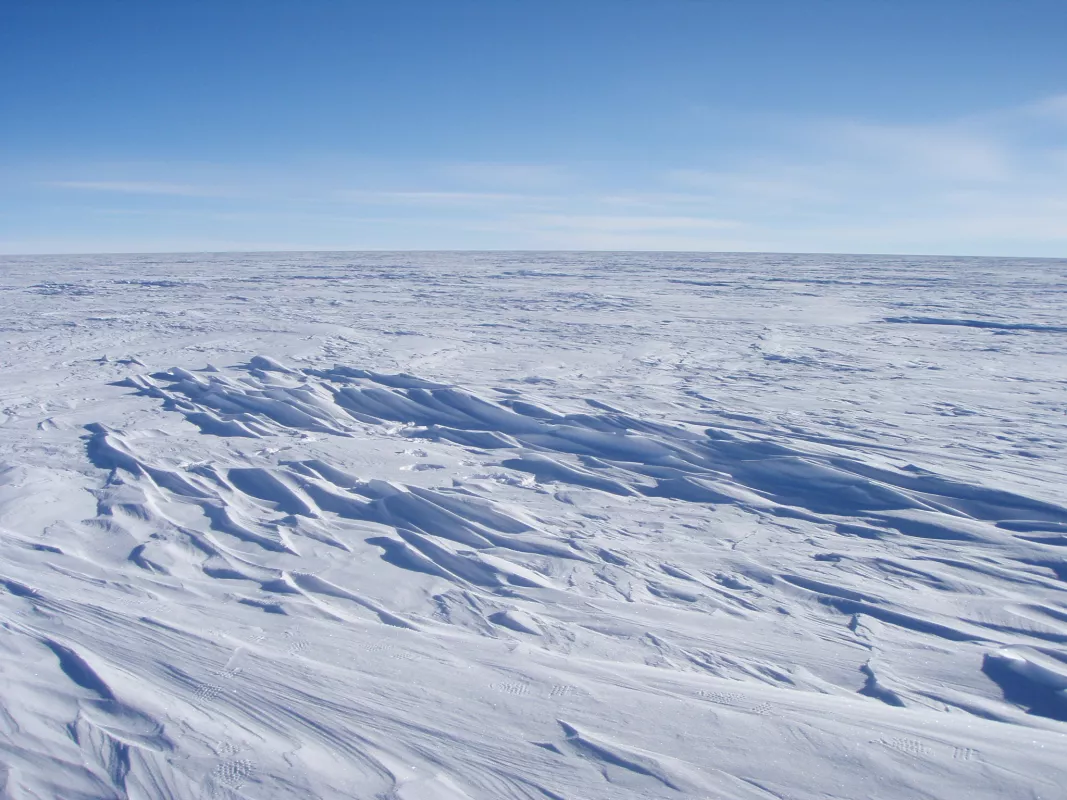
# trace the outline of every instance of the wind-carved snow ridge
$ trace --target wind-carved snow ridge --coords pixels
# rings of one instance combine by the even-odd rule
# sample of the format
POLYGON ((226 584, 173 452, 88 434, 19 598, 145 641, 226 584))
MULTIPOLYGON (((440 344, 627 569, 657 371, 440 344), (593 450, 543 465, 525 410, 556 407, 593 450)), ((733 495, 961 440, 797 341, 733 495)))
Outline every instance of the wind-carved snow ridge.
POLYGON ((744 256, 712 268, 665 256, 633 267, 589 256, 494 256, 481 266, 445 259, 424 270, 395 255, 384 266, 308 265, 312 257, 231 259, 218 278, 194 256, 185 267, 169 257, 134 282, 127 267, 63 268, 45 287, 33 262, 10 294, 0 443, 0 796, 22 797, 605 799, 1059 798, 1067 778, 1067 506, 1063 495, 1061 383, 1056 301, 1024 281, 1059 287, 1050 267, 991 277, 1004 306, 990 312, 953 298, 916 302, 914 288, 961 286, 953 267, 873 269, 790 260, 780 269, 744 256), (973 374, 1010 363, 1020 368, 984 383, 973 374))
POLYGON ((979 519, 1010 529, 1056 532, 1067 529, 1067 507, 952 480, 912 465, 897 470, 855 459, 844 446, 803 447, 713 427, 698 431, 691 426, 644 421, 613 409, 596 414, 560 414, 514 396, 495 403, 463 390, 404 375, 383 375, 351 368, 290 370, 261 355, 251 360, 249 376, 239 381, 208 373, 203 379, 182 369, 131 379, 127 383, 179 410, 206 434, 245 436, 286 428, 352 437, 355 424, 404 423, 408 436, 487 450, 515 450, 501 465, 541 480, 592 488, 624 496, 644 495, 693 502, 737 504, 747 509, 828 522, 861 517, 867 527, 843 523, 838 532, 877 538, 890 532, 935 539, 1003 542, 1004 538, 968 523, 979 519))
MULTIPOLYGON (((557 742, 534 742, 550 762, 502 773, 500 764, 452 764, 452 777, 426 766, 400 778, 386 744, 325 728, 307 702, 324 703, 283 688, 329 650, 302 638, 299 627, 317 625, 397 642, 387 630, 445 639, 463 635, 535 646, 540 655, 501 671, 487 687, 502 697, 596 697, 603 689, 581 688, 614 662, 625 671, 657 666, 672 675, 692 674, 691 698, 732 723, 778 715, 783 720, 844 696, 882 700, 882 708, 944 711, 1030 725, 1067 719, 1067 615, 1060 601, 1018 603, 993 614, 982 599, 999 583, 1058 598, 1066 574, 1059 541, 1067 528, 1067 508, 950 479, 908 464, 856 457, 844 444, 769 438, 714 426, 646 421, 596 401, 583 413, 561 413, 509 392, 501 401, 410 375, 389 375, 346 367, 293 369, 261 355, 229 373, 183 369, 133 376, 122 382, 181 414, 207 437, 285 441, 286 446, 233 452, 232 458, 176 462, 140 451, 154 440, 91 423, 85 435, 88 460, 111 476, 97 492, 97 515, 87 523, 131 544, 125 561, 147 577, 138 604, 185 585, 218 603, 305 621, 281 642, 287 659, 250 691, 255 643, 238 644, 209 680, 197 676, 187 640, 182 664, 144 654, 192 631, 159 624, 148 615, 125 619, 127 656, 167 694, 190 707, 226 708, 248 742, 223 754, 200 785, 219 796, 274 785, 262 772, 271 768, 227 755, 278 737, 291 743, 321 742, 363 785, 391 785, 395 797, 471 797, 454 776, 470 769, 468 785, 503 793, 496 796, 558 796, 537 782, 563 758, 593 766, 617 796, 780 797, 772 786, 562 722, 557 742), (759 525, 760 520, 791 520, 839 538, 845 552, 818 554, 810 568, 784 570, 726 549, 714 529, 693 532, 686 557, 670 557, 624 528, 641 518, 692 506, 730 507, 759 525), (315 435, 345 439, 357 450, 370 434, 437 444, 458 453, 495 454, 496 473, 432 487, 368 477, 300 451, 315 435), (900 674, 915 663, 889 666, 902 649, 942 653, 942 661, 971 652, 978 668, 1030 717, 948 686, 927 666, 928 674, 900 674), (572 510, 592 505, 591 498, 629 507, 621 530, 610 524, 610 514, 586 513, 584 527, 563 521, 572 510), (772 648, 723 649, 715 639, 766 630, 783 639, 772 648), (799 616, 829 638, 814 652, 787 630, 799 616), (374 547, 384 567, 367 589, 366 547, 374 547), (576 655, 577 673, 552 686, 548 674, 576 655), (509 502, 497 502, 486 486, 511 486, 509 502)), ((38 639, 56 658, 80 704, 75 746, 100 766, 80 779, 83 790, 184 794, 194 791, 184 776, 172 774, 175 733, 161 720, 167 716, 119 699, 107 677, 117 666, 94 668, 75 646, 44 637, 38 639)), ((81 618, 82 638, 105 637, 118 620, 103 607, 53 599, 29 584, 7 582, 36 612, 81 618)), ((337 708, 390 730, 418 752, 420 738, 457 735, 372 709, 392 694, 384 684, 375 699, 337 708)), ((946 752, 954 734, 876 740, 915 759, 946 752)), ((873 707, 845 704, 844 718, 880 718, 873 707)), ((433 657, 415 641, 396 655, 416 662, 433 657)), ((417 669, 418 681, 435 680, 434 664, 417 669)))
MULTIPOLYGON (((384 375, 347 367, 295 370, 258 355, 238 379, 210 372, 199 375, 179 369, 131 379, 126 383, 183 414, 204 433, 220 436, 259 436, 302 431, 357 438, 359 426, 401 423, 404 436, 500 453, 499 465, 520 484, 525 473, 539 486, 577 487, 629 498, 660 498, 675 502, 734 506, 758 518, 768 516, 813 522, 844 536, 883 541, 905 537, 939 545, 921 560, 952 565, 953 545, 967 545, 968 554, 987 553, 988 560, 1049 567, 1063 580, 1067 564, 1051 544, 1067 525, 1067 508, 1015 494, 955 481, 911 465, 897 468, 858 459, 834 444, 789 443, 718 429, 643 421, 618 410, 562 414, 512 395, 498 403, 457 388, 407 375, 384 375)), ((994 643, 1002 638, 1005 626, 989 620, 963 618, 936 608, 914 609, 904 602, 844 587, 834 580, 748 568, 745 578, 733 579, 664 564, 635 562, 544 522, 454 487, 432 489, 358 477, 319 459, 285 460, 272 466, 240 467, 198 466, 183 475, 137 461, 117 433, 96 429, 88 444, 95 464, 144 476, 154 487, 202 509, 210 521, 211 535, 189 533, 207 555, 202 568, 210 574, 250 581, 264 591, 307 596, 328 613, 340 597, 372 611, 389 624, 414 626, 400 615, 323 581, 289 574, 299 568, 301 537, 345 548, 345 535, 330 523, 334 518, 393 529, 366 540, 380 547, 388 564, 448 580, 458 592, 488 591, 509 596, 530 588, 597 596, 603 588, 581 584, 574 573, 594 572, 596 579, 618 587, 620 579, 595 573, 606 568, 642 585, 646 601, 746 616, 759 593, 749 582, 808 598, 857 620, 864 617, 949 642, 994 643), (270 554, 274 567, 252 566, 248 555, 235 557, 224 542, 254 543, 270 554), (288 567, 276 564, 278 553, 294 558, 288 567)), ((484 632, 487 620, 539 636, 540 625, 516 622, 516 611, 507 608, 475 616, 484 632)), ((152 542, 137 555, 160 570, 172 561, 152 542)), ((727 676, 717 659, 683 650, 688 663, 727 676)), ((1055 699, 1032 710, 1055 719, 1066 713, 1055 699)), ((768 683, 792 683, 758 668, 752 671, 768 683)), ((938 582, 931 575, 904 567, 920 583, 938 582)), ((1067 635, 1052 632, 1037 638, 1066 641, 1067 635)))

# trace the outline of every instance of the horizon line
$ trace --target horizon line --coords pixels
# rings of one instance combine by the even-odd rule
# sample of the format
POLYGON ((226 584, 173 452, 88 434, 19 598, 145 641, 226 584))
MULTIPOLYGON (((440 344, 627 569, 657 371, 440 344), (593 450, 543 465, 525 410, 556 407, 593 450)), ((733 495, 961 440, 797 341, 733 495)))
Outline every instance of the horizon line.
POLYGON ((227 255, 276 255, 314 253, 335 254, 382 254, 389 253, 422 254, 480 254, 503 253, 558 254, 663 254, 686 255, 777 255, 872 257, 898 257, 931 258, 1065 261, 1067 256, 993 255, 934 253, 888 252, 794 251, 758 250, 682 250, 660 249, 627 249, 623 250, 550 248, 544 249, 510 248, 487 248, 467 249, 451 248, 429 249, 398 249, 386 248, 340 249, 310 248, 306 249, 251 250, 238 249, 230 250, 89 251, 0 253, 0 259, 13 258, 79 256, 155 256, 200 255, 204 256, 227 255))

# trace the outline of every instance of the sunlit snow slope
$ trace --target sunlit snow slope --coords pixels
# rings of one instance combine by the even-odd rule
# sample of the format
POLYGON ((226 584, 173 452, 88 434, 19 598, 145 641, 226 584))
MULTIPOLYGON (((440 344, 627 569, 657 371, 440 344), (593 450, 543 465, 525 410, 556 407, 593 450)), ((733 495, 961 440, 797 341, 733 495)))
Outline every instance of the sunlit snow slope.
POLYGON ((563 798, 567 799, 1067 798, 1067 262, 810 256, 517 254, 292 254, 288 255, 0 258, 0 795, 15 798, 563 798))

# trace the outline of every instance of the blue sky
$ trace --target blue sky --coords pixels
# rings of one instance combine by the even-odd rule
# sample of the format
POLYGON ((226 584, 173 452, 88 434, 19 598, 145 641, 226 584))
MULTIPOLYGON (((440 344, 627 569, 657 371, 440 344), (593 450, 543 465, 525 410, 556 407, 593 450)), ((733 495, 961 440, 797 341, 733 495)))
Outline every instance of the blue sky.
POLYGON ((640 249, 922 253, 1067 256, 1067 1, 855 0, 375 0, 4 0, 0 5, 0 253, 317 249, 640 249))

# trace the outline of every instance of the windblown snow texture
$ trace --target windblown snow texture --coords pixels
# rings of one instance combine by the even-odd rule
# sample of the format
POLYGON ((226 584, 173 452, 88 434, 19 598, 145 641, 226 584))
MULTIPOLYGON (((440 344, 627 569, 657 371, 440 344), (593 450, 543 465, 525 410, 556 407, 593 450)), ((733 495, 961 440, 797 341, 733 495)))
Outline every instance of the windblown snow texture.
POLYGON ((567 798, 792 798, 1064 798, 1067 774, 1067 262, 778 256, 526 254, 295 254, 234 256, 3 258, 0 383, 0 793, 15 798, 567 798))

